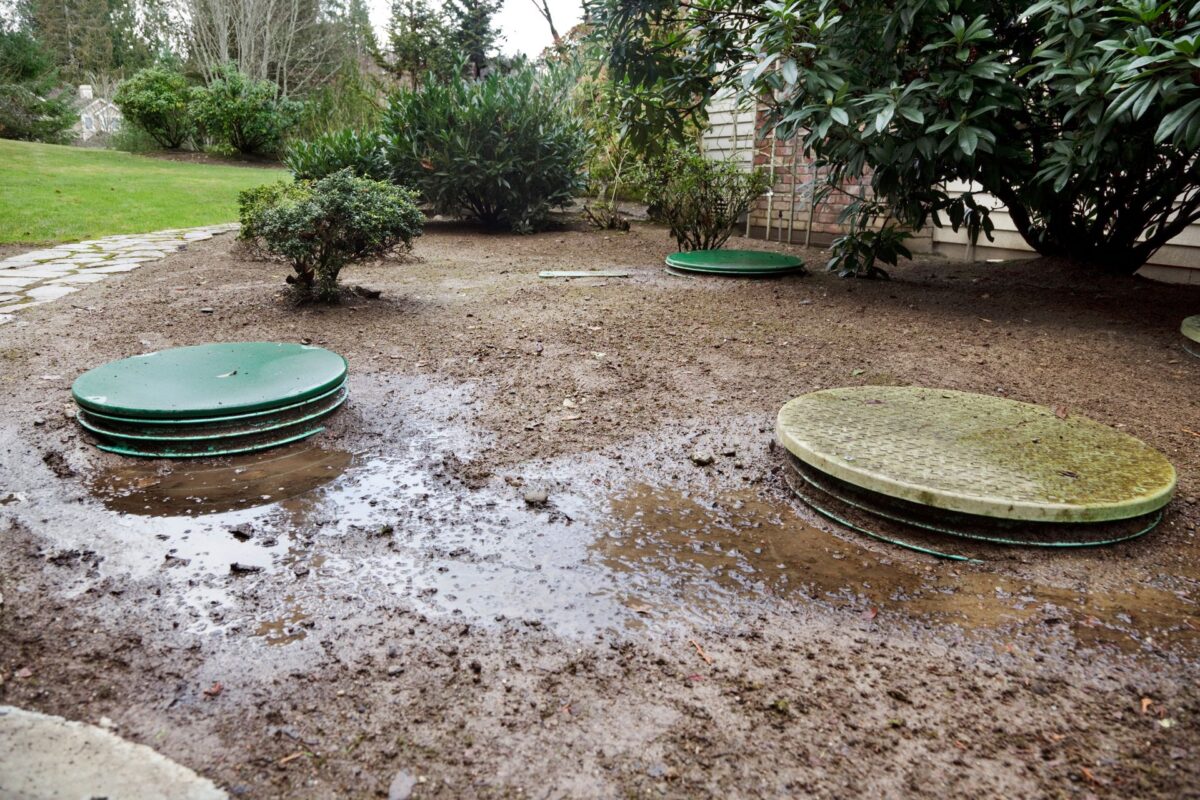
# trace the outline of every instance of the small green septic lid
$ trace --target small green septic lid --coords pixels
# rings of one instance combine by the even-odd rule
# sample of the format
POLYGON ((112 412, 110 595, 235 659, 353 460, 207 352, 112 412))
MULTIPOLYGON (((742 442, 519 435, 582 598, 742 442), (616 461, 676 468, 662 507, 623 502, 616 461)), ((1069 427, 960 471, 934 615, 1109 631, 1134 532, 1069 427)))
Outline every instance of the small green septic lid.
POLYGON ((229 415, 278 407, 315 397, 345 381, 348 363, 340 355, 318 347, 272 342, 234 342, 184 347, 149 353, 108 363, 84 373, 73 383, 72 392, 77 403, 85 409, 124 417, 145 418, 187 418, 229 415))
POLYGON ((698 250, 670 254, 665 261, 668 266, 676 269, 697 272, 733 276, 749 276, 758 277, 785 274, 803 270, 803 261, 798 257, 781 253, 752 250, 698 250))

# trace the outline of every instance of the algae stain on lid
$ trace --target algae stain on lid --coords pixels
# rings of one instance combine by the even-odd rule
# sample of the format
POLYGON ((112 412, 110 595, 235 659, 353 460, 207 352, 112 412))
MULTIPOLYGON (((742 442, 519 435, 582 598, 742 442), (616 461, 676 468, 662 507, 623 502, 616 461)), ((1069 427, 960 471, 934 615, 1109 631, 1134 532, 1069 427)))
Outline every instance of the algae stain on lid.
POLYGON ((1084 417, 1059 414, 1049 408, 996 397, 939 389, 867 386, 823 390, 795 398, 780 410, 776 430, 783 445, 805 464, 859 488, 937 508, 1002 519, 1056 522, 1092 522, 1126 519, 1157 510, 1171 500, 1176 484, 1176 471, 1163 455, 1136 438, 1084 417))

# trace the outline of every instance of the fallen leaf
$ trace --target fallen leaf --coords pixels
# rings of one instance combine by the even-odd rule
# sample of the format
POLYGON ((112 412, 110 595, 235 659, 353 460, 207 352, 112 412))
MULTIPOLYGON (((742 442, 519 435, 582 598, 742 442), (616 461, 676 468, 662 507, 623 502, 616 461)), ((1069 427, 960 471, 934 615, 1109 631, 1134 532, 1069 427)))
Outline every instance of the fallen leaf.
POLYGON ((1152 699, 1148 697, 1143 697, 1141 700, 1141 713, 1146 714, 1154 703, 1152 699))
POLYGON ((1056 405, 1053 407, 1053 411, 1056 417, 1060 419, 1066 419, 1068 416, 1068 408, 1064 405, 1056 405))
POLYGON ((867 621, 874 620, 878 614, 878 608, 874 607, 869 608, 860 613, 861 618, 867 621))
POLYGON ((215 682, 212 686, 202 692, 206 697, 215 698, 221 694, 223 690, 223 685, 219 682, 215 682))

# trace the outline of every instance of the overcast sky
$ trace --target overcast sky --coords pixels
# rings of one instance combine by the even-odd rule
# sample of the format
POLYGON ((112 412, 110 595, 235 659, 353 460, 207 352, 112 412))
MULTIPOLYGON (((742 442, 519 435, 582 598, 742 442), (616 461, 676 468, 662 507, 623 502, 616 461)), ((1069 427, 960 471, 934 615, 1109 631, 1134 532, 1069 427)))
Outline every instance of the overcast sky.
MULTIPOLYGON (((510 56, 521 52, 531 57, 537 57, 552 41, 548 26, 535 7, 532 0, 506 0, 496 19, 502 38, 501 51, 510 56)), ((548 0, 556 29, 563 36, 582 19, 582 0, 548 0)), ((390 10, 390 0, 370 0, 373 24, 381 30, 386 26, 390 10)))

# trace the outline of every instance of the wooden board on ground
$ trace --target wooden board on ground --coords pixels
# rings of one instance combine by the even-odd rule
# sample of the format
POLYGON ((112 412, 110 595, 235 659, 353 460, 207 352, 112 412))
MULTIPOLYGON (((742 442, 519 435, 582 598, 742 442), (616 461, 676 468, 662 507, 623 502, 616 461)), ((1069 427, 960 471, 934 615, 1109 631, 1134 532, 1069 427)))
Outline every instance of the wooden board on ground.
POLYGON ((631 272, 622 270, 567 271, 554 271, 553 270, 539 272, 538 277, 543 279, 552 278, 621 278, 630 277, 631 272))

